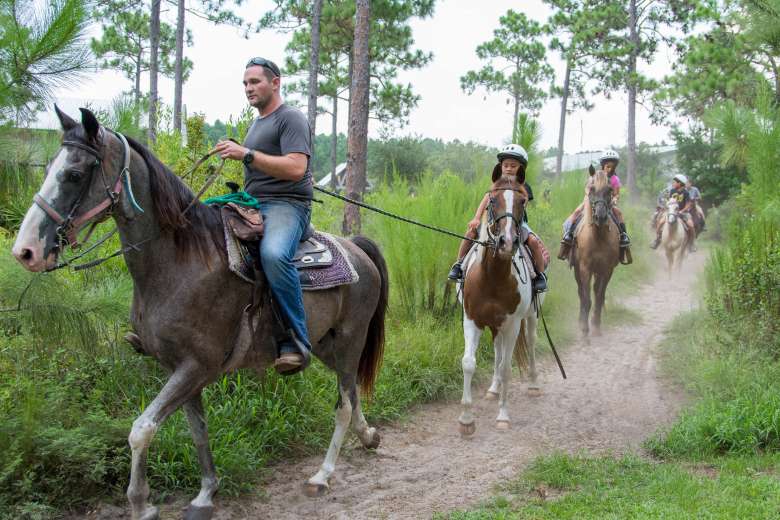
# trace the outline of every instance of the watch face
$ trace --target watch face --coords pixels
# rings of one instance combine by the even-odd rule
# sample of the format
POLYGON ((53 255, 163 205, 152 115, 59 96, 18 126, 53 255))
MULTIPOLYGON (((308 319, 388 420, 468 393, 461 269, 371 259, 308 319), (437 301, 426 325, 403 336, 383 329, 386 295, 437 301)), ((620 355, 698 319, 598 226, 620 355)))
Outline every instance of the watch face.
POLYGON ((246 165, 250 165, 253 162, 254 158, 253 153, 250 151, 245 154, 245 155, 243 159, 243 163, 246 165))

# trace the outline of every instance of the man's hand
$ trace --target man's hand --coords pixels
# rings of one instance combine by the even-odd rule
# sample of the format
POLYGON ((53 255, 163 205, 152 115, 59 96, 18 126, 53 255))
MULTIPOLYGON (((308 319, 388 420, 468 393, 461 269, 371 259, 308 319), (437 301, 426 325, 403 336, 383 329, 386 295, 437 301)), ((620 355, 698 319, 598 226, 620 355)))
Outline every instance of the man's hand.
POLYGON ((224 140, 226 141, 219 141, 215 148, 221 158, 237 160, 241 161, 249 150, 243 146, 232 141, 224 140))
POLYGON ((476 219, 472 219, 468 224, 468 228, 469 232, 476 232, 480 224, 480 220, 476 219))

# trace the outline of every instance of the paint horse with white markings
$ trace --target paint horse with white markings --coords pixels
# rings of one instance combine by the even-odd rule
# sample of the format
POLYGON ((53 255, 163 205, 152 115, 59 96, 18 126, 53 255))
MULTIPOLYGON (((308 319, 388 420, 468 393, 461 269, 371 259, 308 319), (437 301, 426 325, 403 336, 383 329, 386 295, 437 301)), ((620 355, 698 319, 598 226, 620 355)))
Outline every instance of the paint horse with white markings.
MULTIPOLYGON (((127 491, 133 520, 159 519, 158 509, 149 502, 150 491, 146 476, 148 449, 157 430, 172 413, 183 406, 189 424, 202 472, 201 491, 184 512, 187 520, 212 518, 218 479, 208 443, 206 419, 201 396, 203 388, 228 371, 244 367, 264 372, 276 356, 272 333, 275 323, 267 289, 259 288, 259 313, 243 312, 253 297, 254 288, 230 272, 225 251, 226 245, 218 209, 198 202, 191 191, 142 144, 100 126, 93 113, 83 108, 81 125, 56 108, 65 136, 58 152, 47 168, 47 175, 23 221, 12 252, 26 269, 37 272, 53 269, 63 248, 77 242, 79 229, 112 216, 117 225, 127 267, 134 284, 130 321, 137 336, 135 347, 156 359, 171 375, 160 392, 134 422, 128 439, 132 453, 130 481, 127 491)), ((314 354, 337 375, 338 392, 333 436, 323 464, 308 481, 304 491, 314 495, 325 492, 345 435, 351 425, 364 447, 375 448, 381 439, 374 428, 368 426, 361 409, 359 393, 372 390, 381 363, 384 343, 384 321, 388 298, 388 272, 379 248, 368 238, 356 237, 350 240, 334 237, 358 273, 359 282, 328 289, 303 292, 307 323, 314 354)))
POLYGON ((667 209, 662 226, 661 245, 666 257, 668 266, 668 273, 670 277, 673 275, 674 271, 680 269, 684 258, 689 248, 689 242, 690 238, 687 233, 680 214, 678 202, 671 197, 667 202, 667 209))
MULTIPOLYGON (((462 288, 465 348, 462 365, 464 375, 463 410, 459 418, 459 432, 465 436, 472 435, 476 429, 472 405, 471 383, 476 366, 476 352, 482 332, 488 328, 492 333, 495 356, 493 379, 486 398, 498 398, 499 412, 496 421, 497 429, 508 429, 510 422, 507 403, 513 353, 516 345, 524 349, 529 368, 529 392, 538 391, 534 349, 537 319, 532 299, 531 275, 519 250, 523 243, 522 219, 528 195, 523 185, 513 177, 502 176, 491 186, 488 207, 481 224, 479 240, 485 244, 474 248, 465 261, 466 272, 462 288)), ((543 293, 538 295, 538 305, 542 302, 543 293)))

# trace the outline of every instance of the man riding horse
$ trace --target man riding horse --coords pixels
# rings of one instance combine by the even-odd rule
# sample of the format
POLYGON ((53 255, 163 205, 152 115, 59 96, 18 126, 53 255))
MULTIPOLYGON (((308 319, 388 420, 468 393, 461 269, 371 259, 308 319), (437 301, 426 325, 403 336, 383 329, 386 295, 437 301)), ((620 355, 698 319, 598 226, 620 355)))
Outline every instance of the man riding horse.
MULTIPOLYGON (((616 170, 620 160, 618 152, 608 149, 603 151, 600 157, 600 164, 601 168, 606 174, 613 192, 612 205, 612 215, 620 231, 620 237, 619 248, 627 248, 630 244, 630 240, 627 233, 622 213, 617 206, 620 191, 621 183, 617 175, 616 170)), ((564 247, 560 250, 562 255, 570 250, 574 241, 574 233, 581 218, 584 205, 583 201, 564 222, 564 234, 561 241, 564 247)), ((585 189, 586 198, 592 187, 593 177, 591 176, 587 181, 585 189)))
MULTIPOLYGON (((692 208, 692 201, 688 192, 685 186, 688 181, 687 177, 682 174, 678 174, 673 177, 672 186, 667 199, 673 199, 678 202, 679 215, 685 229, 689 245, 693 250, 693 242, 695 238, 693 221, 690 212, 692 208)), ((650 247, 655 250, 659 245, 661 241, 664 219, 658 218, 656 221, 656 238, 650 247)))
MULTIPOLYGON (((525 171, 528 164, 528 155, 524 148, 517 144, 508 144, 497 155, 498 162, 495 166, 492 173, 492 182, 496 182, 501 176, 515 177, 524 187, 528 194, 528 201, 534 200, 530 186, 525 181, 525 171)), ((527 213, 524 212, 522 226, 527 237, 526 244, 531 251, 532 259, 537 275, 534 279, 532 288, 535 293, 547 291, 547 285, 545 272, 549 259, 549 255, 541 239, 529 227, 527 221, 527 213)), ((460 246, 457 260, 453 265, 447 277, 452 280, 459 280, 463 278, 462 262, 471 249, 473 244, 471 240, 464 239, 460 246)), ((489 203, 490 196, 488 192, 483 198, 474 217, 468 224, 468 228, 465 236, 473 240, 478 237, 478 230, 483 214, 489 203)))
POLYGON ((259 259, 289 334, 279 345, 279 356, 274 366, 278 373, 295 373, 304 365, 311 347, 308 334, 301 286, 297 270, 292 261, 297 246, 310 222, 313 193, 312 176, 310 168, 311 144, 310 128, 304 115, 298 110, 284 103, 280 95, 280 71, 276 64, 266 59, 257 57, 250 59, 245 68, 243 83, 246 96, 251 106, 257 108, 259 115, 252 123, 242 145, 229 141, 221 141, 216 146, 222 158, 243 161, 246 191, 259 200, 264 223, 264 235, 259 246, 259 259))
POLYGON ((694 226, 697 237, 700 232, 705 230, 705 217, 702 205, 702 198, 700 190, 695 186, 693 184, 691 179, 689 178, 685 188, 687 189, 692 202, 692 215, 694 222, 694 226))

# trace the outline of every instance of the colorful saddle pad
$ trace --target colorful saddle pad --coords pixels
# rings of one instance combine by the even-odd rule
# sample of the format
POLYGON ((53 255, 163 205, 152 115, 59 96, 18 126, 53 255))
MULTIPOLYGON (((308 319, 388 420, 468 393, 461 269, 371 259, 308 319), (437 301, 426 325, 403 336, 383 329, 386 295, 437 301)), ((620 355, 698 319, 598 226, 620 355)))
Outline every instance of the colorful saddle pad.
MULTIPOLYGON (((322 290, 357 282, 360 278, 348 257, 346 251, 333 235, 317 231, 308 239, 300 243, 298 248, 293 258, 293 262, 298 269, 299 277, 303 290, 322 290)), ((254 283, 253 259, 246 244, 233 234, 230 227, 226 225, 224 229, 228 255, 229 269, 242 279, 250 283, 254 283)))

